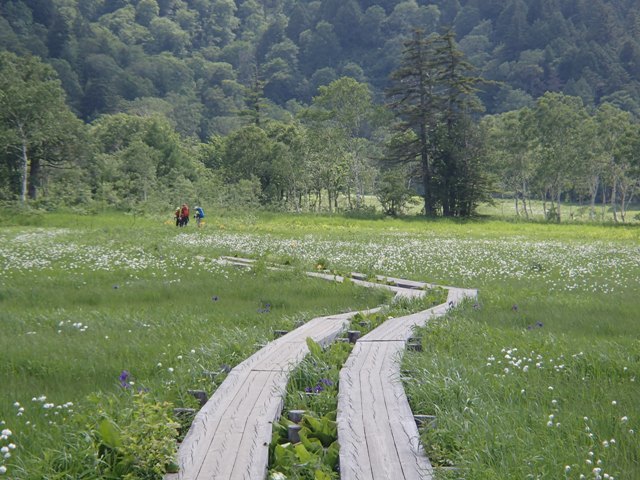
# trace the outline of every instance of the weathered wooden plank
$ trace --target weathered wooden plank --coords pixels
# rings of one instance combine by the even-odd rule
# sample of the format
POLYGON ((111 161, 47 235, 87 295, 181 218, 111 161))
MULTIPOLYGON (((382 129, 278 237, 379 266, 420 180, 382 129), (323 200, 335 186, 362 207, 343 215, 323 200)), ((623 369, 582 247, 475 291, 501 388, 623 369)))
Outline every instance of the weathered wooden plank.
POLYGON ((434 316, 439 316, 445 314, 447 309, 446 304, 443 304, 424 311, 409 315, 390 319, 381 324, 380 326, 361 338, 359 341, 406 341, 412 336, 414 327, 424 325, 428 319, 434 316))
POLYGON ((189 431, 179 448, 178 457, 179 472, 175 475, 167 475, 167 479, 191 480, 218 479, 247 479, 252 480, 264 477, 267 467, 268 447, 271 437, 271 423, 279 417, 289 372, 309 353, 305 338, 310 337, 320 344, 327 344, 342 332, 355 312, 341 314, 315 318, 291 332, 273 341, 234 368, 205 405, 196 415, 189 431))
MULTIPOLYGON (((399 287, 394 285, 390 285, 351 278, 350 281, 357 285, 372 288, 383 288, 392 291, 398 295, 406 297, 418 297, 424 295, 425 291, 399 287)), ((321 273, 317 272, 307 272, 306 274, 313 277, 338 282, 344 282, 345 278, 339 275, 321 273)))
POLYGON ((402 468, 405 479, 419 479, 430 478, 432 472, 431 465, 426 456, 420 442, 419 432, 416 424, 400 378, 401 357, 403 350, 403 343, 393 343, 394 350, 385 355, 382 367, 382 378, 386 379, 384 393, 387 405, 393 405, 393 410, 389 422, 391 429, 391 434, 397 447, 398 460, 402 468))
POLYGON ((400 450, 405 446, 401 443, 397 443, 393 436, 392 423, 398 417, 397 406, 393 403, 387 403, 385 392, 390 386, 384 374, 386 357, 402 348, 402 342, 371 342, 362 345, 364 349, 369 351, 368 360, 361 366, 360 383, 364 402, 362 413, 369 460, 374 479, 401 479, 405 478, 400 457, 400 450))
POLYGON ((266 459, 270 434, 262 426, 277 419, 280 412, 282 395, 286 386, 286 376, 281 372, 262 372, 250 371, 242 388, 238 390, 237 395, 226 410, 220 412, 216 429, 217 434, 213 436, 206 456, 195 478, 199 480, 218 478, 231 479, 243 479, 262 478, 266 472, 267 461, 256 461, 261 458, 266 459), (252 477, 249 474, 256 471, 261 473, 252 477))
MULTIPOLYGON (((231 479, 256 480, 264 478, 267 468, 268 446, 271 436, 271 424, 280 414, 288 375, 307 353, 306 338, 310 337, 320 344, 329 343, 339 335, 355 312, 349 312, 315 319, 271 342, 258 352, 235 367, 196 416, 190 430, 180 447, 178 459, 179 473, 165 478, 182 480, 231 479)), ((418 314, 397 319, 359 340, 340 377, 339 411, 338 416, 340 442, 342 447, 340 456, 342 479, 402 480, 430 478, 431 467, 420 446, 417 429, 399 378, 399 363, 404 341, 410 336, 414 326, 424 323, 430 316, 441 314, 473 291, 449 291, 448 304, 418 314)), ((388 278, 404 288, 359 280, 353 282, 363 286, 387 288, 400 296, 417 297, 424 294, 421 283, 388 278)), ((250 267, 252 260, 226 258, 220 261, 250 267)), ((342 277, 311 273, 311 275, 343 282, 342 277)))
POLYGON ((412 335, 414 327, 423 325, 431 318, 441 315, 468 296, 475 296, 477 291, 450 288, 446 303, 412 315, 387 320, 380 326, 359 340, 340 373, 340 389, 338 399, 338 436, 341 447, 340 456, 341 478, 345 480, 426 480, 432 478, 433 470, 419 440, 419 433, 400 379, 400 365, 405 343, 412 335))
POLYGON ((398 479, 419 479, 430 478, 430 465, 419 443, 419 433, 399 379, 399 357, 405 345, 402 341, 357 343, 351 357, 341 372, 338 417, 339 440, 341 445, 341 478, 346 479, 371 479, 375 480, 398 479))
POLYGON ((361 463, 368 460, 368 453, 362 407, 362 394, 360 378, 360 367, 367 359, 368 352, 363 350, 363 343, 356 343, 352 352, 340 372, 339 385, 337 424, 338 424, 338 439, 340 443, 340 464, 341 478, 359 480, 373 477, 370 464, 361 463))

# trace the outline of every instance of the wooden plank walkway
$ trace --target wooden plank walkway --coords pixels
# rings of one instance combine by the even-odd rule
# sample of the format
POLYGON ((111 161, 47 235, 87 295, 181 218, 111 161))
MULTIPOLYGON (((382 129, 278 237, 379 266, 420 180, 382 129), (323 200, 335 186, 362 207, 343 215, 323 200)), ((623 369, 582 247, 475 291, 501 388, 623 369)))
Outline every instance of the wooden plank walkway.
POLYGON ((290 371, 301 361, 308 352, 305 338, 310 337, 320 344, 327 344, 345 329, 350 319, 356 312, 315 318, 293 331, 273 341, 233 369, 208 401, 197 414, 187 435, 179 448, 178 457, 179 473, 165 476, 166 479, 192 480, 216 479, 238 479, 255 480, 264 478, 267 470, 268 451, 272 430, 271 423, 280 416, 283 400, 290 371))
POLYGON ((340 471, 342 480, 424 480, 432 478, 433 469, 420 444, 419 432, 400 379, 400 364, 406 341, 412 336, 414 327, 425 324, 429 319, 446 313, 447 309, 456 305, 466 297, 475 297, 478 293, 474 290, 450 288, 446 303, 412 315, 390 319, 357 341, 351 354, 340 373, 337 422, 340 447, 340 471))
MULTIPOLYGON (((356 311, 314 319, 293 331, 273 341, 234 368, 195 417, 190 429, 180 446, 178 454, 179 473, 166 475, 165 480, 262 480, 266 476, 268 461, 268 446, 271 440, 272 424, 281 414, 289 374, 308 352, 306 341, 308 337, 323 345, 331 343, 345 328, 356 311)), ((392 480, 426 478, 432 467, 420 447, 417 429, 399 378, 399 357, 413 326, 423 324, 429 316, 442 314, 466 295, 465 291, 450 288, 448 303, 420 313, 388 321, 358 341, 340 377, 338 427, 341 450, 340 458, 342 478, 392 480)), ((423 295, 426 284, 387 277, 377 278, 385 283, 368 282, 353 275, 351 281, 362 286, 390 289, 398 296, 415 297, 423 295)), ((252 260, 222 257, 221 262, 250 268, 252 260)), ((308 275, 343 282, 342 277, 315 272, 308 275)), ((374 309, 362 313, 378 311, 374 309)))

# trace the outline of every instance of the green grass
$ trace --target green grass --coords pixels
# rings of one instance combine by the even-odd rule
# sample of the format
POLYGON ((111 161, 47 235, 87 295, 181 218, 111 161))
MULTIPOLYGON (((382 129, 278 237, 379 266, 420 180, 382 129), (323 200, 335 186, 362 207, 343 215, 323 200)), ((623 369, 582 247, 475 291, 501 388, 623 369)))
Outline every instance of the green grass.
MULTIPOLYGON (((390 296, 381 290, 362 289, 351 284, 335 284, 308 278, 299 271, 273 272, 260 263, 252 271, 219 265, 211 261, 221 252, 205 249, 185 249, 171 244, 176 234, 199 235, 194 229, 182 231, 147 220, 136 228, 101 217, 65 223, 65 216, 53 216, 42 221, 53 227, 9 227, 0 233, 0 322, 2 326, 0 374, 3 395, 0 400, 0 419, 13 433, 11 440, 19 447, 5 463, 16 478, 37 478, 48 470, 41 463, 57 463, 60 459, 42 462, 42 454, 71 427, 66 403, 73 402, 73 410, 88 408, 86 397, 97 392, 123 393, 118 378, 123 369, 130 372, 131 390, 144 389, 152 399, 182 407, 194 407, 197 401, 186 392, 190 389, 203 389, 211 393, 216 386, 205 372, 219 370, 225 365, 234 366, 272 338, 273 329, 291 329, 297 322, 344 310, 368 308, 384 303, 390 296)), ((116 411, 128 405, 126 397, 111 407, 116 411)), ((97 403, 100 410, 109 410, 106 399, 97 403)), ((220 374, 214 381, 219 383, 225 376, 220 374)))
MULTIPOLYGON (((555 307, 566 315, 579 315, 566 323, 556 316, 527 329, 519 317, 526 315, 520 307, 516 313, 509 304, 497 301, 489 294, 489 302, 478 309, 464 309, 444 320, 433 322, 421 332, 428 351, 422 354, 410 354, 405 357, 404 367, 410 370, 412 379, 405 384, 415 412, 437 415, 437 428, 422 430, 423 443, 435 465, 454 465, 461 470, 450 478, 480 479, 493 478, 564 478, 566 465, 570 468, 566 478, 579 478, 580 473, 594 479, 593 468, 602 468, 602 472, 617 478, 635 478, 638 474, 638 439, 636 434, 640 409, 637 403, 637 378, 640 371, 638 335, 621 335, 630 326, 637 334, 637 325, 605 319, 584 309, 566 310, 558 303, 555 307), (599 327, 582 329, 595 321, 599 327)), ((537 311, 534 316, 543 319, 544 312, 537 311)))
POLYGON ((483 218, 473 221, 342 217, 338 215, 306 215, 251 213, 234 215, 210 210, 204 228, 176 229, 167 217, 134 218, 121 215, 77 216, 63 213, 1 220, 0 243, 0 337, 2 394, 0 417, 18 440, 17 452, 6 462, 11 468, 55 439, 41 403, 30 399, 44 394, 55 405, 77 400, 94 391, 119 391, 118 374, 129 369, 136 385, 148 388, 151 395, 179 406, 194 405, 186 390, 212 385, 203 372, 240 361, 255 350, 255 344, 269 339, 273 329, 289 328, 299 320, 350 308, 370 307, 384 301, 383 294, 308 279, 297 272, 312 269, 320 259, 333 271, 391 275, 442 284, 480 288, 478 306, 469 305, 423 331, 425 352, 407 354, 404 367, 415 377, 407 386, 416 413, 437 414, 438 430, 422 434, 433 461, 454 464, 460 469, 452 478, 566 478, 579 478, 580 473, 594 479, 593 467, 617 478, 639 478, 637 433, 640 410, 637 404, 637 381, 640 371, 640 327, 637 320, 640 309, 640 227, 632 225, 530 223, 483 218), (259 259, 254 273, 219 266, 210 261, 223 253, 259 259), (542 356, 545 368, 510 366, 501 349, 542 356), (294 267, 289 273, 268 271, 266 261, 286 262, 294 267), (30 434, 28 422, 38 423, 39 435, 30 434), (550 360, 565 365, 559 372, 551 366, 550 360), (17 417, 16 400, 26 409, 17 417), (271 303, 270 313, 257 313, 271 303), (552 413, 554 428, 546 427, 552 413))
MULTIPOLYGON (((594 220, 590 218, 590 204, 564 203, 561 206, 561 213, 563 222, 574 223, 572 222, 587 223, 592 222, 609 223, 613 224, 614 221, 613 210, 610 204, 603 206, 597 203, 594 210, 595 216, 594 220)), ((519 202, 519 208, 520 216, 516 216, 515 203, 513 199, 500 199, 496 198, 493 204, 484 204, 479 206, 477 214, 506 219, 517 219, 524 220, 526 217, 522 208, 522 202, 519 202)), ((537 199, 527 203, 530 219, 536 221, 545 221, 544 207, 543 203, 537 199)), ((637 225, 640 219, 640 204, 630 204, 626 213, 625 222, 637 225)), ((618 206, 617 217, 619 222, 622 222, 618 206)), ((547 209, 549 209, 551 203, 547 202, 547 209)))

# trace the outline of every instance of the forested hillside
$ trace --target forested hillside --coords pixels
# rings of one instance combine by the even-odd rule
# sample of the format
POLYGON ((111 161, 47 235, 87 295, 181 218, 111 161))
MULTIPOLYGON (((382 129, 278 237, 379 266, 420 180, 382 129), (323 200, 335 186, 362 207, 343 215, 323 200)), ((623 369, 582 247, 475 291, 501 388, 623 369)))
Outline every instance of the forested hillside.
POLYGON ((213 133, 228 133, 240 124, 244 111, 254 108, 256 97, 264 98, 263 109, 272 116, 281 116, 280 109, 295 110, 296 103, 309 103, 319 87, 345 75, 370 84, 377 98, 387 85, 390 72, 397 67, 403 43, 415 27, 433 31, 452 26, 460 48, 484 78, 499 82, 484 90, 482 99, 488 113, 508 111, 527 105, 548 90, 581 97, 588 106, 608 102, 640 115, 640 12, 636 0, 404 0, 234 0, 1 0, 0 5, 0 48, 22 55, 30 53, 45 59, 58 73, 72 109, 87 122, 104 113, 160 113, 170 118, 179 133, 207 139, 213 133))
POLYGON ((184 201, 245 208, 258 206, 297 211, 332 211, 339 208, 366 209, 365 196, 376 195, 385 214, 400 215, 416 193, 422 197, 424 215, 468 216, 498 191, 514 198, 517 213, 528 217, 533 199, 543 200, 546 218, 560 221, 563 201, 582 202, 596 220, 596 203, 608 206, 615 221, 628 219, 626 211, 640 190, 640 13, 637 0, 378 0, 0 0, 0 200, 51 209, 62 206, 86 209, 171 210, 184 201))

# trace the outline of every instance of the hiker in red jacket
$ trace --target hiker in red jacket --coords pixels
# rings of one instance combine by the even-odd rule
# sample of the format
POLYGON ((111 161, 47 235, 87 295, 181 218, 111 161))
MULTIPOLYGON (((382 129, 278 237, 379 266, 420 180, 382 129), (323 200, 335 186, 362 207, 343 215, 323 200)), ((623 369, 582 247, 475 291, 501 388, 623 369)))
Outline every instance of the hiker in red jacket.
POLYGON ((188 224, 189 220, 189 208, 187 204, 183 204, 181 208, 181 226, 185 226, 188 224))

